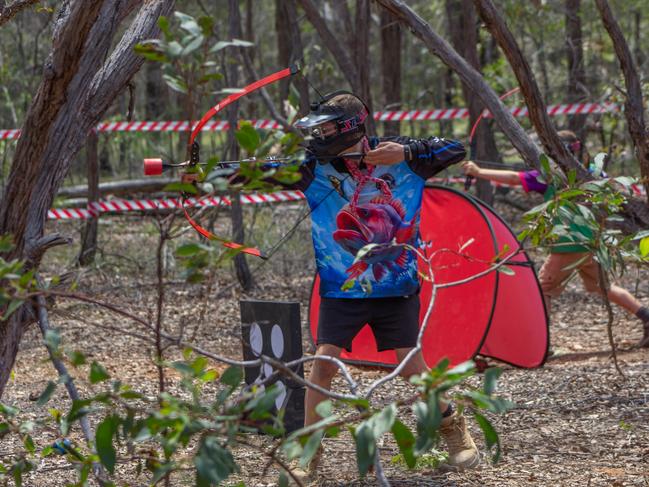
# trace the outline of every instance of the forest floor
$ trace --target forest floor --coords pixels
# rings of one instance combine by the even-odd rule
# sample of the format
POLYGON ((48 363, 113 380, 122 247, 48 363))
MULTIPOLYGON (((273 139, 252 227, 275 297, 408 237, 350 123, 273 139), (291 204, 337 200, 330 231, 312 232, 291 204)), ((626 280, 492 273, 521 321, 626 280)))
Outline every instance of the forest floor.
MULTIPOLYGON (((505 365, 497 393, 515 402, 517 407, 502 416, 491 417, 502 441, 503 459, 494 466, 485 458, 479 468, 463 473, 443 472, 427 466, 411 470, 393 460, 399 450, 388 435, 380 449, 387 476, 394 486, 472 485, 507 486, 649 486, 649 349, 632 349, 642 334, 638 320, 615 308, 614 336, 620 349, 619 360, 624 376, 619 375, 612 364, 606 330, 606 312, 600 300, 585 293, 576 279, 554 304, 551 331, 551 346, 555 354, 542 368, 525 371, 505 365)), ((230 284, 232 277, 229 268, 218 274, 213 290, 208 293, 205 286, 184 284, 171 253, 165 255, 170 272, 165 305, 165 322, 168 329, 185 326, 186 336, 195 336, 195 342, 213 352, 239 359, 241 347, 236 331, 240 325, 238 300, 243 297, 273 300, 289 300, 301 302, 305 353, 311 353, 306 322, 313 267, 308 250, 301 254, 293 249, 308 246, 308 227, 302 224, 300 231, 266 269, 256 275, 257 287, 246 296, 230 284)), ((144 222, 132 218, 101 219, 98 263, 78 276, 78 290, 144 317, 151 316, 156 302, 155 275, 155 249, 157 234, 151 220, 144 222)), ((150 346, 115 330, 132 328, 120 317, 94 306, 72 301, 59 301, 49 314, 52 325, 61 329, 63 342, 105 365, 110 374, 152 396, 156 392, 157 378, 150 346)), ((49 381, 57 379, 36 326, 27 331, 3 401, 21 409, 28 417, 35 418, 47 412, 33 402, 49 381)), ((315 486, 377 485, 372 475, 360 480, 356 467, 354 442, 348 434, 324 440, 325 453, 315 486)), ((234 452, 242 471, 224 484, 235 485, 241 480, 248 486, 275 485, 278 471, 272 469, 262 478, 264 459, 257 453, 243 447, 234 452)), ((24 486, 64 486, 76 477, 61 457, 47 459, 25 479, 24 486)), ((649 270, 643 268, 637 276, 634 269, 621 282, 649 304, 649 270)), ((76 248, 54 250, 42 268, 45 274, 59 272, 73 262, 76 248)), ((412 387, 399 379, 393 386, 381 389, 375 399, 379 403, 412 394, 412 387)), ((147 485, 146 477, 125 466, 118 468, 118 485, 147 485)), ((354 377, 366 384, 386 372, 378 369, 353 369, 354 377)), ((65 391, 60 386, 47 407, 70 407, 65 391)), ((74 372, 82 394, 92 391, 84 367, 74 372)), ((52 229, 72 235, 80 226, 73 224, 51 223, 52 229)), ((51 445, 55 434, 41 433, 34 438, 38 446, 51 445)), ((0 447, 0 456, 10 455, 20 447, 5 441, 0 447)), ((477 424, 470 420, 470 429, 483 452, 484 444, 477 424)), ((175 478, 171 485, 193 485, 191 478, 175 478)), ((285 209, 287 222, 299 214, 300 208, 285 209)), ((399 416, 412 426, 412 414, 404 409, 399 416)), ((264 436, 250 439, 264 445, 264 436)), ((181 354, 169 350, 170 360, 181 354)), ((337 380, 334 385, 342 391, 343 383, 337 380)), ((481 377, 473 377, 471 383, 477 385, 481 377)), ((540 264, 542 255, 533 258, 540 264)))

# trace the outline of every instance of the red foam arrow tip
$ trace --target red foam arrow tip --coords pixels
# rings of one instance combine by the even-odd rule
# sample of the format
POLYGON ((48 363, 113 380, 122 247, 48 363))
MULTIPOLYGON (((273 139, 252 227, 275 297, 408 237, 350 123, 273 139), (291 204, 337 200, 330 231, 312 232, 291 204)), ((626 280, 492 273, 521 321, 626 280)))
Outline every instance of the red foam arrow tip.
POLYGON ((162 159, 158 158, 145 158, 144 161, 144 175, 149 176, 154 176, 161 175, 163 171, 163 163, 162 159))

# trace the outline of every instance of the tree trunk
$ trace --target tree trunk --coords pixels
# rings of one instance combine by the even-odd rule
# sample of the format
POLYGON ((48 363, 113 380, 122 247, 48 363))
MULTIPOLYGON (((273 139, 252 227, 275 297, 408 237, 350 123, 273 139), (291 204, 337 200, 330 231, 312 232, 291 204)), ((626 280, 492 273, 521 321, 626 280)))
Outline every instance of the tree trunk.
POLYGON ((354 47, 355 60, 357 68, 359 90, 355 92, 365 103, 369 109, 369 115, 365 123, 369 135, 376 135, 376 129, 373 114, 373 106, 370 85, 370 49, 369 51, 371 21, 369 0, 357 0, 356 7, 355 24, 356 22, 354 47))
POLYGON ((597 0, 595 2, 605 27, 611 39, 622 70, 625 78, 626 94, 625 108, 624 112, 627 122, 629 132, 633 141, 640 166, 641 175, 644 180, 644 185, 647 199, 649 203, 649 136, 644 118, 644 106, 642 90, 637 68, 625 38, 607 0, 597 0))
POLYGON ((163 100, 166 98, 164 94, 166 89, 162 75, 161 64, 156 62, 147 62, 145 65, 145 114, 146 120, 158 120, 164 111, 164 105, 163 100))
MULTIPOLYGON (((103 0, 94 2, 76 1, 64 3, 55 25, 51 52, 45 64, 43 78, 29 108, 16 149, 5 193, 0 208, 0 232, 14 235, 15 248, 4 257, 25 259, 28 268, 37 268, 44 251, 61 240, 43 235, 46 218, 53 199, 74 157, 83 146, 89 131, 99 122, 110 105, 142 65, 144 59, 134 53, 134 44, 158 36, 157 19, 162 15, 167 15, 173 6, 173 0, 149 0, 142 5, 142 1, 103 0), (139 11, 111 53, 110 48, 121 21, 141 4, 139 11)), ((0 323, 0 397, 3 392, 11 371, 22 335, 26 326, 34 317, 28 306, 23 306, 7 320, 0 323)))
POLYGON ((402 0, 375 0, 379 5, 391 12, 393 16, 410 29, 414 35, 421 39, 433 54, 437 56, 460 76, 461 80, 467 84, 471 90, 477 93, 484 104, 490 110, 499 126, 528 164, 533 167, 539 168, 540 151, 518 122, 500 100, 498 96, 484 80, 480 73, 468 64, 466 60, 455 51, 449 43, 442 38, 402 0))
MULTIPOLYGON (((243 214, 240 199, 240 194, 237 190, 230 193, 232 206, 231 211, 232 237, 234 242, 243 244, 245 238, 244 229, 243 214)), ((228 153, 227 158, 231 160, 235 160, 240 158, 240 150, 235 135, 238 119, 238 113, 239 103, 235 102, 228 109, 228 120, 229 124, 228 137, 228 153)), ((237 277, 244 291, 248 291, 252 288, 253 284, 252 276, 244 253, 238 253, 234 259, 234 265, 237 277)), ((241 18, 239 9, 238 0, 229 0, 229 33, 231 38, 237 38, 241 31, 241 18)), ((238 63, 228 63, 228 82, 230 86, 238 86, 238 63)))
MULTIPOLYGON (((278 39, 278 56, 279 66, 288 66, 298 61, 302 60, 304 56, 300 30, 297 15, 297 8, 294 0, 276 0, 276 27, 278 39)), ((307 80, 302 76, 297 76, 286 79, 280 80, 279 84, 280 88, 280 101, 287 99, 289 94, 289 84, 293 82, 299 94, 299 114, 304 115, 309 112, 310 100, 307 80)), ((286 115, 285 111, 282 112, 286 115)))
POLYGON ((79 266, 87 266, 94 262, 97 247, 98 233, 98 214, 96 214, 92 204, 99 200, 99 174, 98 151, 98 137, 96 131, 91 131, 88 136, 86 144, 87 179, 88 189, 87 206, 91 211, 91 215, 87 221, 82 231, 81 238, 81 247, 78 259, 79 266))
POLYGON ((321 42, 333 56, 341 71, 349 83, 353 91, 357 93, 361 93, 359 82, 358 70, 353 60, 348 54, 348 50, 331 31, 327 26, 326 22, 320 14, 316 5, 312 0, 298 0, 310 23, 314 26, 320 37, 321 42))
MULTIPOLYGON (((466 60, 474 68, 480 72, 480 63, 477 46, 478 42, 478 25, 475 10, 471 0, 447 0, 446 5, 449 29, 453 46, 466 60)), ((500 161, 501 159, 496 146, 492 129, 487 120, 483 119, 477 127, 470 148, 470 157, 475 160, 500 161)), ((473 127, 484 109, 484 105, 476 94, 463 81, 462 90, 466 105, 469 111, 469 130, 473 127)), ((478 198, 490 205, 493 203, 493 187, 488 181, 479 179, 476 184, 478 198)))
MULTIPOLYGON (((401 28, 397 19, 393 18, 387 10, 381 10, 380 16, 381 26, 381 65, 383 100, 383 110, 401 110, 401 40, 402 39, 401 28)), ((384 136, 394 136, 400 134, 400 121, 392 122, 388 121, 383 123, 384 131, 384 136)))
MULTIPOLYGON (((578 103, 587 99, 588 95, 584 62, 581 21, 580 12, 580 0, 566 0, 565 4, 566 44, 566 53, 568 64, 568 88, 567 101, 570 103, 578 103)), ((575 132, 580 140, 585 140, 587 115, 575 115, 569 118, 569 129, 575 132)), ((582 160, 582 154, 580 153, 577 159, 582 160)))

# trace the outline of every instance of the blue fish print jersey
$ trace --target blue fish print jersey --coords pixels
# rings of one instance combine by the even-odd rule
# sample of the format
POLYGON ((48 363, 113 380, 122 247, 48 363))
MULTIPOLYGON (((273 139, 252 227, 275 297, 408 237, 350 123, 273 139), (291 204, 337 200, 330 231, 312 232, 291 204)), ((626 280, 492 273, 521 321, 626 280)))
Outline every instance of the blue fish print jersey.
POLYGON ((381 190, 381 184, 371 180, 363 185, 356 205, 349 205, 358 184, 341 158, 322 165, 312 157, 305 160, 300 167, 301 180, 291 187, 304 193, 312 212, 312 236, 320 282, 320 295, 327 298, 376 298, 413 295, 419 291, 416 255, 403 247, 407 244, 417 247, 419 240, 419 219, 425 181, 447 167, 464 159, 466 151, 460 142, 434 137, 427 139, 412 139, 405 137, 370 138, 370 148, 382 141, 391 141, 410 146, 413 160, 385 166, 376 166, 371 176, 385 181, 392 195, 381 190), (369 244, 376 244, 355 263, 358 251, 369 244))

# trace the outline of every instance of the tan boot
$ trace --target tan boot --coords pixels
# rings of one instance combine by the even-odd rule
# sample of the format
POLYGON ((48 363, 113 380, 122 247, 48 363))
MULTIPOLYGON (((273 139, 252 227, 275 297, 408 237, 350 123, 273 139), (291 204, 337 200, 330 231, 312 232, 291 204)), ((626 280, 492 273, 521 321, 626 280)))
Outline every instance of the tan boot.
POLYGON ((643 326, 644 330, 643 337, 639 342, 637 346, 641 348, 649 348, 649 321, 644 321, 643 326))
MULTIPOLYGON (((317 470, 319 466, 321 459, 323 451, 322 445, 317 451, 305 469, 299 466, 298 461, 291 469, 291 473, 301 482, 306 485, 313 481, 317 478, 317 470)), ((289 484, 292 485, 295 483, 291 481, 291 477, 289 474, 289 484)))
POLYGON ((464 416, 455 412, 449 418, 444 418, 440 427, 440 434, 447 443, 449 459, 449 465, 458 469, 462 470, 476 467, 480 462, 480 457, 479 452, 467 428, 464 416))

